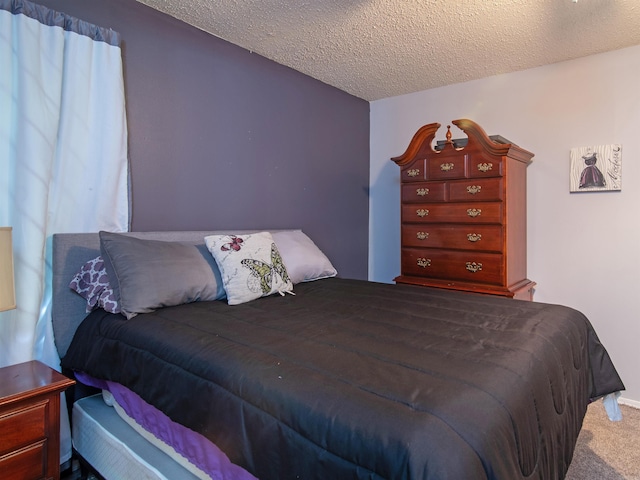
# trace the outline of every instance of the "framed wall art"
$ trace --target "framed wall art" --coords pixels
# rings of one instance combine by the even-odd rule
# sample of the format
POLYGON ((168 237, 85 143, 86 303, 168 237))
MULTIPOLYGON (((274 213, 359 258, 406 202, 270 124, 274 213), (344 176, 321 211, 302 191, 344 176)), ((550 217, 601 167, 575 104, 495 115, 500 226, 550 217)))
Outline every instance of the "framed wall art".
POLYGON ((570 192, 615 191, 621 190, 621 145, 617 144, 608 145, 571 148, 571 176, 570 192))

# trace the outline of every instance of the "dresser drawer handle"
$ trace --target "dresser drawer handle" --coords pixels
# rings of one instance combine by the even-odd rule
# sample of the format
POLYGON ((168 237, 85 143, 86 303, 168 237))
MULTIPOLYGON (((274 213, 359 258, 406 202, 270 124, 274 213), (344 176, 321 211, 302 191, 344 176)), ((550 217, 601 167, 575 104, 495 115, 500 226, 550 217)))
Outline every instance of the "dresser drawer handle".
POLYGON ((474 195, 480 193, 482 187, 477 185, 469 185, 471 186, 467 186, 467 192, 470 194, 474 195))
POLYGON ((441 171, 445 171, 445 172, 453 170, 454 166, 454 163, 442 163, 440 166, 441 171))
POLYGON ((486 173, 487 172, 492 170, 493 164, 491 163, 479 163, 477 167, 479 171, 486 173))
POLYGON ((466 269, 471 272, 475 273, 482 270, 482 263, 470 262, 466 262, 466 269))
POLYGON ((481 234, 473 233, 468 233, 467 236, 468 241, 473 242, 477 242, 481 240, 482 236, 481 234))
POLYGON ((429 235, 429 233, 427 232, 417 232, 416 237, 417 235, 417 239, 421 240, 425 240, 428 239, 429 235))
POLYGON ((429 188, 419 188, 417 189, 416 190, 416 194, 419 196, 425 196, 429 194, 429 188))
POLYGON ((471 209, 467 209, 467 213, 469 217, 477 217, 481 215, 481 209, 477 209, 473 208, 471 209))
POLYGON ((427 209, 418 209, 417 211, 416 209, 416 214, 420 217, 424 217, 429 215, 429 210, 427 209))
POLYGON ((431 266, 431 259, 421 257, 417 259, 417 265, 422 268, 425 268, 431 266))
POLYGON ((419 176, 420 172, 420 170, 418 169, 409 169, 411 170, 407 170, 407 175, 410 177, 415 177, 419 176))

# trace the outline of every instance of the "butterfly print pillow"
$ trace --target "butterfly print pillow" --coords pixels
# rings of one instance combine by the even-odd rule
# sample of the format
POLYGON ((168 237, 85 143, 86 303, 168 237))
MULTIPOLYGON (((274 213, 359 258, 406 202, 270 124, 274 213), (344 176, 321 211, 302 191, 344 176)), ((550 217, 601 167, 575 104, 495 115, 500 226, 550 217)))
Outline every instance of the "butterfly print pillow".
POLYGON ((278 293, 282 295, 293 292, 293 285, 279 251, 271 233, 267 232, 238 235, 213 235, 205 237, 205 245, 214 258, 219 269, 229 305, 238 305, 262 297, 278 293))

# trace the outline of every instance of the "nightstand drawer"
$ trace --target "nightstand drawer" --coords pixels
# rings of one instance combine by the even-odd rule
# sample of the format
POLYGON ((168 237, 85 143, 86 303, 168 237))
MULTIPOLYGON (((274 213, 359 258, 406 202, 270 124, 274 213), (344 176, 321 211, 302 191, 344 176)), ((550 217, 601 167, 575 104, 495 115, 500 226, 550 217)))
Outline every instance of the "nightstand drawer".
POLYGON ((11 479, 40 479, 46 477, 46 440, 42 441, 19 450, 15 451, 0 457, 0 472, 2 472, 2 478, 11 479))
POLYGON ((48 401, 43 401, 21 409, 10 411, 0 416, 0 454, 42 439, 46 437, 47 413, 48 401))

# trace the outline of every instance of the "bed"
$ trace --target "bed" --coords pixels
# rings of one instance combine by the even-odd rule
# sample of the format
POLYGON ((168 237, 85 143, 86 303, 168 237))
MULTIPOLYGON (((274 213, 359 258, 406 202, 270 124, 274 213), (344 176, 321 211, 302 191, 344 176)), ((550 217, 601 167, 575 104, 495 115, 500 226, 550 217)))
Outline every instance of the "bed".
MULTIPOLYGON (((133 472, 142 464, 147 468, 140 478, 325 479, 563 479, 568 468, 588 403, 625 387, 586 316, 571 308, 492 296, 405 285, 395 285, 339 278, 326 257, 300 230, 277 232, 188 232, 60 234, 53 237, 53 328, 64 371, 103 393, 78 400, 73 409, 73 441, 77 453, 107 478, 118 478, 98 451, 103 447, 125 464, 120 471, 133 472), (83 266, 101 256, 122 306, 120 314, 97 308, 87 314, 88 300, 68 287, 83 266), (241 280, 260 293, 256 299, 236 294, 230 261, 231 256, 248 249, 260 236, 262 259, 243 259, 249 273, 241 280), (152 298, 156 292, 192 280, 195 260, 212 268, 214 281, 207 289, 152 298), (266 292, 264 263, 269 265, 274 288, 266 292), (121 440, 117 448, 104 446, 116 437, 121 440), (121 421, 124 433, 108 431, 121 421), (145 445, 161 441, 146 454, 145 445)), ((202 282, 212 281, 209 271, 202 282)))

